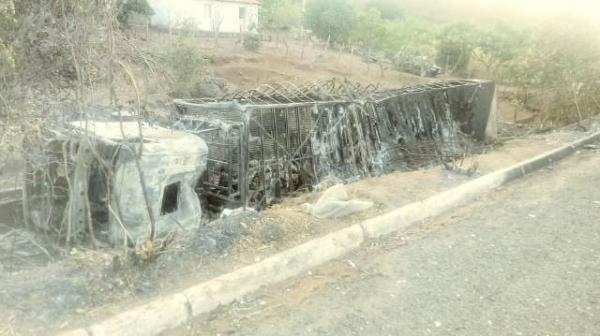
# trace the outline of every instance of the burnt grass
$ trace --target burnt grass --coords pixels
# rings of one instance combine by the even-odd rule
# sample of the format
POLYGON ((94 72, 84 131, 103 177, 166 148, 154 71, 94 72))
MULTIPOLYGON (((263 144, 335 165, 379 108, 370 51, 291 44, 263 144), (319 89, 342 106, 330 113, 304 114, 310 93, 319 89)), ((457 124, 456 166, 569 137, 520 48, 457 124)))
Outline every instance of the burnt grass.
MULTIPOLYGON (((200 227, 192 231, 180 232, 170 244, 153 259, 149 261, 139 260, 131 250, 126 253, 120 248, 95 250, 72 249, 60 257, 60 253, 54 253, 55 262, 10 273, 6 272, 0 273, 0 310, 4 312, 0 318, 0 324, 10 323, 16 330, 31 333, 80 326, 145 301, 160 294, 167 294, 179 288, 192 285, 215 274, 226 272, 235 266, 230 254, 243 237, 260 244, 283 238, 281 229, 273 225, 255 226, 250 229, 246 223, 260 223, 260 213, 246 213, 228 217, 200 227)), ((17 257, 14 262, 20 262, 17 257)))

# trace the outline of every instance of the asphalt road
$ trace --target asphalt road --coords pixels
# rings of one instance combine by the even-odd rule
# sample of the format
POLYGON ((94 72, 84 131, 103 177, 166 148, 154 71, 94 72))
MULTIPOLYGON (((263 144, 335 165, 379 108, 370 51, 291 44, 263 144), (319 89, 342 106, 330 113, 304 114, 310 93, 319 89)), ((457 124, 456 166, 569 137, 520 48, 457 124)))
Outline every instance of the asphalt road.
POLYGON ((344 260, 326 265, 319 270, 248 298, 248 302, 227 307, 172 334, 219 335, 600 335, 600 151, 584 151, 550 168, 515 182, 467 207, 456 211, 435 222, 425 224, 410 235, 393 237, 344 260), (352 271, 340 277, 333 270, 346 263, 352 271), (320 271, 322 286, 306 287, 320 271), (291 297, 300 293, 302 298, 295 300, 291 297))

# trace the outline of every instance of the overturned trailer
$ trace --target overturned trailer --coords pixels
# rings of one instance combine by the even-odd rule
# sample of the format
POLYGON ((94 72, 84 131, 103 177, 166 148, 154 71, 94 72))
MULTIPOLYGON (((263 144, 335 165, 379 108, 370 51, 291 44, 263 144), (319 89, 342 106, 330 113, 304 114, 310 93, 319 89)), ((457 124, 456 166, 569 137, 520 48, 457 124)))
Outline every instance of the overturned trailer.
POLYGON ((195 190, 198 180, 206 168, 207 147, 203 140, 193 135, 134 121, 73 121, 62 125, 43 128, 38 135, 28 138, 25 145, 27 152, 23 203, 26 224, 68 242, 80 241, 94 237, 99 241, 118 243, 125 241, 129 243, 141 243, 153 235, 158 235, 180 227, 189 227, 199 223, 201 216, 201 205, 195 190))
POLYGON ((176 100, 176 128, 198 135, 208 143, 209 151, 206 173, 197 187, 213 211, 219 211, 224 207, 250 206, 260 208, 287 194, 302 189, 311 189, 330 176, 347 179, 380 174, 393 170, 414 168, 464 155, 471 143, 487 141, 495 136, 495 86, 493 82, 470 80, 444 82, 392 90, 380 91, 373 87, 332 80, 298 86, 290 84, 265 85, 255 90, 241 92, 218 100, 198 99, 176 100))

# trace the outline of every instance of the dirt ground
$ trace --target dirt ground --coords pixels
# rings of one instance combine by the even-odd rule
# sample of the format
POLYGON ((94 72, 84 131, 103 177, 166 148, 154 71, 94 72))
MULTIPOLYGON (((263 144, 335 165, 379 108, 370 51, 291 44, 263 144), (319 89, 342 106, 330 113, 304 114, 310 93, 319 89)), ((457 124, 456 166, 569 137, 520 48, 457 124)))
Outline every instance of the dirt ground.
MULTIPOLYGON (((205 37, 196 37, 195 39, 209 58, 208 70, 215 76, 224 79, 232 89, 250 89, 265 83, 287 81, 295 83, 309 81, 327 80, 333 78, 344 78, 364 84, 376 84, 382 87, 388 88, 430 82, 436 80, 431 78, 425 78, 397 71, 389 64, 384 65, 382 74, 379 64, 369 64, 359 55, 342 52, 334 51, 318 43, 308 42, 303 46, 298 40, 289 39, 287 52, 283 43, 264 41, 257 52, 246 51, 236 38, 221 38, 216 45, 213 39, 205 37)), ((149 40, 151 42, 150 49, 164 44, 178 37, 162 33, 154 32, 149 40)))
POLYGON ((326 49, 310 46, 305 48, 304 57, 301 57, 301 46, 297 44, 291 44, 287 56, 283 47, 279 47, 274 43, 265 43, 262 49, 255 53, 239 50, 239 46, 223 43, 216 52, 218 55, 233 54, 237 56, 216 56, 210 67, 216 76, 221 77, 232 83, 236 83, 241 88, 253 88, 259 84, 280 81, 299 82, 325 80, 333 78, 344 78, 364 84, 373 83, 385 88, 389 88, 430 82, 435 79, 421 77, 399 72, 386 65, 383 76, 377 64, 369 64, 363 61, 360 56, 337 52, 326 49))

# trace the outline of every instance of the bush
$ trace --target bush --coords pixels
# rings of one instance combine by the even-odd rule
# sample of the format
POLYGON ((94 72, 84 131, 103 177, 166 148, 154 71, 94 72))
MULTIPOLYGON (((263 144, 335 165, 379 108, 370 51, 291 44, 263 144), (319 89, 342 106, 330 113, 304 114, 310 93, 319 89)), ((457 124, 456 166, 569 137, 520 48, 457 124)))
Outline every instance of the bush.
POLYGON ((354 43, 357 43, 367 50, 370 54, 374 49, 380 49, 383 41, 385 40, 387 32, 384 22, 381 18, 381 13, 374 9, 371 9, 361 12, 357 15, 354 28, 352 32, 351 38, 354 43))
POLYGON ((204 56, 197 42, 192 39, 185 38, 181 38, 174 42, 172 46, 165 48, 166 52, 164 59, 172 80, 172 88, 171 95, 179 97, 190 97, 194 95, 196 89, 203 80, 206 75, 206 70, 207 60, 204 56))
POLYGON ((435 51, 434 49, 426 47, 415 47, 407 46, 402 48, 396 53, 392 59, 393 63, 400 71, 422 76, 430 75, 430 71, 436 67, 432 55, 434 55, 435 51))
POLYGON ((244 49, 248 51, 256 52, 260 47, 261 42, 259 36, 256 34, 248 34, 244 36, 243 45, 244 49))
POLYGON ((354 26, 355 12, 350 2, 345 0, 310 0, 306 2, 305 15, 306 26, 319 38, 330 43, 344 43, 348 41, 351 35, 354 26))
POLYGON ((451 73, 464 74, 468 68, 472 54, 475 48, 476 38, 475 33, 475 27, 466 23, 456 23, 445 27, 440 34, 438 40, 437 62, 446 73, 451 73))
POLYGON ((292 0, 262 0, 259 12, 260 22, 261 28, 266 28, 267 30, 274 29, 280 29, 296 27, 300 27, 303 18, 302 15, 302 5, 300 2, 292 0))
POLYGON ((375 9, 381 13, 383 19, 390 20, 400 20, 404 18, 404 13, 400 3, 396 0, 371 0, 367 2, 367 7, 375 9))
POLYGON ((522 92, 527 92, 527 96, 519 98, 526 104, 531 96, 535 97, 540 103, 535 108, 540 111, 540 120, 542 124, 562 125, 578 121, 598 113, 600 109, 600 52, 600 41, 596 28, 577 20, 565 18, 561 19, 556 18, 534 31, 531 45, 521 56, 508 63, 506 73, 507 83, 520 88, 522 92))
POLYGON ((149 17, 155 14, 154 10, 149 4, 147 0, 118 0, 116 4, 118 9, 117 20, 123 25, 127 25, 129 22, 129 18, 133 15, 138 15, 146 17, 149 17))
POLYGON ((500 21, 485 25, 477 31, 476 48, 473 53, 474 59, 480 63, 485 69, 485 75, 497 80, 501 79, 502 72, 505 70, 507 64, 524 55, 530 42, 526 31, 518 29, 506 23, 500 21))
POLYGON ((387 32, 382 42, 382 48, 391 59, 404 49, 416 49, 421 51, 421 55, 425 55, 434 58, 435 54, 436 38, 438 33, 436 25, 425 21, 412 19, 408 19, 400 22, 387 22, 385 25, 387 32))

